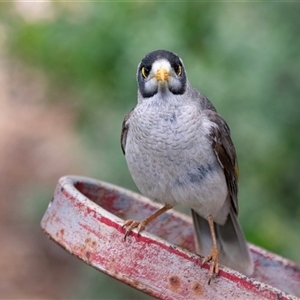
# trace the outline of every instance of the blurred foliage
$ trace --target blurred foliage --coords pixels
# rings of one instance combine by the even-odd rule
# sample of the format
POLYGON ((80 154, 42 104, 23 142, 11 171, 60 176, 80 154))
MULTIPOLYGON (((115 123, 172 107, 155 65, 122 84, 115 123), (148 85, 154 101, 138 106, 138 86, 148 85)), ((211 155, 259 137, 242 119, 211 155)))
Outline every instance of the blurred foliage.
MULTIPOLYGON (((7 30, 7 40, 10 56, 43 70, 49 78, 49 101, 68 101, 76 112, 77 117, 76 126, 86 150, 86 162, 89 171, 86 175, 95 177, 135 190, 120 149, 119 140, 122 118, 136 103, 136 84, 135 80, 136 66, 144 55, 154 49, 167 49, 178 53, 184 61, 191 83, 209 98, 229 123, 238 154, 241 175, 240 184, 240 219, 249 241, 300 262, 300 187, 299 183, 300 159, 300 104, 300 41, 299 37, 300 19, 300 5, 296 3, 218 3, 165 2, 87 3, 54 2, 46 9, 51 9, 51 17, 30 20, 15 9, 12 4, 2 4, 1 23, 7 30)), ((86 290, 75 291, 73 297, 82 297, 86 294, 99 299, 99 290, 107 285, 105 278, 101 282, 95 283, 100 289, 96 292, 85 292, 93 288, 85 282, 86 290)), ((121 292, 104 296, 118 299, 133 298, 119 288, 121 292)))

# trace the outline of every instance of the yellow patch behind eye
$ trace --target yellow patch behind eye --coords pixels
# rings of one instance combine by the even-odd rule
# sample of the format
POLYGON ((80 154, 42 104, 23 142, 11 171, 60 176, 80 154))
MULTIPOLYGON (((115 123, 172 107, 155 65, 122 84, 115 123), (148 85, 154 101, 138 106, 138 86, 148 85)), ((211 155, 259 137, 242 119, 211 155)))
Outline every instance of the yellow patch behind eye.
POLYGON ((146 78, 148 77, 148 73, 147 75, 148 71, 147 73, 145 67, 142 67, 141 72, 143 77, 146 78))
POLYGON ((180 76, 182 73, 182 68, 179 64, 177 72, 177 76, 180 76))

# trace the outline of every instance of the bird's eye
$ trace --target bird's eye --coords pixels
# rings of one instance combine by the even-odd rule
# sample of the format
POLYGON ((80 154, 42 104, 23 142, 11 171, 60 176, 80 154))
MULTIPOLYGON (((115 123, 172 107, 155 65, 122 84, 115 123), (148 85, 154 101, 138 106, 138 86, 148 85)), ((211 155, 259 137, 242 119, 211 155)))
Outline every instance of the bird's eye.
POLYGON ((143 77, 146 78, 147 78, 150 72, 150 69, 147 67, 142 67, 141 72, 143 77))
POLYGON ((175 73, 176 71, 177 76, 181 76, 182 72, 182 66, 181 65, 177 65, 174 67, 175 73))

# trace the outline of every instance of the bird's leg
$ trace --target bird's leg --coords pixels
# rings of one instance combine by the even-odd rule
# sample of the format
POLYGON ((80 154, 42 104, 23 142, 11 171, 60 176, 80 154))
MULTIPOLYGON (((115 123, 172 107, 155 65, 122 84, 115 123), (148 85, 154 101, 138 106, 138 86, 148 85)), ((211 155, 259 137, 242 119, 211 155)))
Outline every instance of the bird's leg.
POLYGON ((209 254, 204 258, 201 265, 205 264, 205 263, 210 261, 210 268, 209 275, 208 284, 210 284, 212 278, 218 275, 219 269, 219 249, 218 251, 216 236, 214 226, 214 222, 212 216, 208 216, 207 220, 209 224, 212 240, 212 244, 213 244, 209 254))
POLYGON ((160 215, 166 211, 172 208, 172 206, 168 204, 166 204, 160 209, 148 217, 141 221, 136 221, 131 219, 126 221, 125 222, 122 228, 127 227, 124 237, 124 239, 125 241, 128 235, 134 228, 138 228, 138 233, 139 233, 144 230, 147 225, 160 215))

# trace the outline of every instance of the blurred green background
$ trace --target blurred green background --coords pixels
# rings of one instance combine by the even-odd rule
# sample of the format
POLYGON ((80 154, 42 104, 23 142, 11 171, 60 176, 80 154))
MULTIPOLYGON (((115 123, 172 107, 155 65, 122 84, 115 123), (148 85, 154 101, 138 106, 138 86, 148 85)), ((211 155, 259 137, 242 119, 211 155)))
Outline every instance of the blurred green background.
POLYGON ((147 299, 150 298, 93 270, 66 253, 44 236, 39 227, 40 220, 50 200, 59 176, 74 174, 92 176, 136 191, 120 148, 120 133, 123 117, 136 103, 136 67, 145 54, 156 49, 167 49, 175 52, 184 60, 190 82, 212 101, 230 126, 238 154, 240 169, 240 220, 248 241, 300 263, 300 187, 299 182, 300 160, 300 41, 299 37, 300 19, 300 3, 252 3, 130 2, 107 3, 87 2, 47 2, 41 3, 16 2, 0 4, 0 232, 1 243, 0 256, 0 274, 0 298, 111 299, 147 299))

